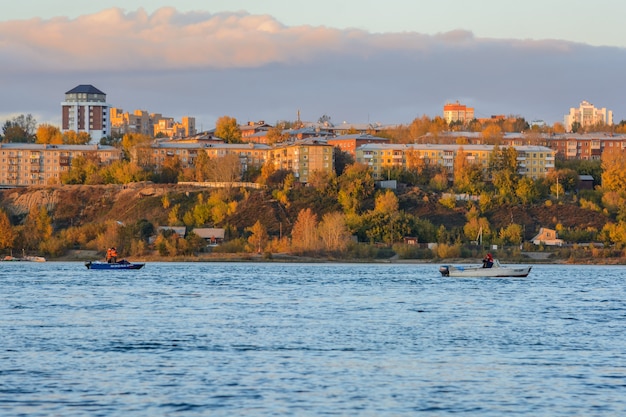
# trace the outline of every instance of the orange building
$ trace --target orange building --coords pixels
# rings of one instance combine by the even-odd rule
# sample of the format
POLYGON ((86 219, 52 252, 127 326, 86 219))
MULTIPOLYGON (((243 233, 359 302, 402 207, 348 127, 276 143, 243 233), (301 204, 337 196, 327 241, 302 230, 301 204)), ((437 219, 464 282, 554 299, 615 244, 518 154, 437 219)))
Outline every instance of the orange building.
POLYGON ((470 121, 474 119, 474 108, 468 107, 459 103, 457 100, 455 103, 446 103, 443 108, 443 117, 446 121, 449 124, 453 122, 460 122, 464 123, 470 121))

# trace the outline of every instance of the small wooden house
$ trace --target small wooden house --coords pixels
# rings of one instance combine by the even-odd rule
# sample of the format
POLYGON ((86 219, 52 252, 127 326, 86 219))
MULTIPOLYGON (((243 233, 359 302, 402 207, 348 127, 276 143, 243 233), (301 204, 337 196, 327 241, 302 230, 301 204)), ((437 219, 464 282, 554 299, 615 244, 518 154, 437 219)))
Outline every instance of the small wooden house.
POLYGON ((549 246, 563 246, 563 240, 558 238, 556 230, 552 229, 545 228, 541 227, 537 235, 530 240, 536 245, 541 245, 541 244, 549 246))

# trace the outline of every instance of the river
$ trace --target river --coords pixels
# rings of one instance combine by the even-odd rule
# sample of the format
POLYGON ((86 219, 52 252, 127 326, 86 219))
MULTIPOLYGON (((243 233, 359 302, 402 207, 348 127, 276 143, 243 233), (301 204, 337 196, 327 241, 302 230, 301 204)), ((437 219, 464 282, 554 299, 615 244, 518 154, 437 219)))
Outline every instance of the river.
POLYGON ((626 266, 536 265, 526 279, 441 278, 436 264, 150 263, 138 271, 93 271, 76 262, 0 262, 0 415, 15 416, 446 416, 626 416, 626 266))

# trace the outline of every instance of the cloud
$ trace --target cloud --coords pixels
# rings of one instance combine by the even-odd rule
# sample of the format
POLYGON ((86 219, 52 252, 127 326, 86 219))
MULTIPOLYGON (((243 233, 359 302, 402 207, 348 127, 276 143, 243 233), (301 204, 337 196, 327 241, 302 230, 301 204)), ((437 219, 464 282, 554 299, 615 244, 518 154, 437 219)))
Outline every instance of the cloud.
POLYGON ((355 29, 342 30, 321 26, 285 26, 269 15, 252 15, 246 12, 218 13, 194 12, 182 13, 173 8, 162 8, 149 15, 142 9, 130 12, 112 8, 74 19, 60 18, 0 22, 0 88, 16 99, 0 104, 0 114, 33 113, 56 118, 63 93, 79 83, 93 84, 107 93, 109 102, 115 106, 141 108, 174 116, 195 115, 209 119, 225 114, 270 121, 294 117, 298 108, 315 118, 324 113, 355 121, 408 122, 422 114, 439 115, 446 100, 461 98, 476 108, 477 115, 520 114, 528 119, 542 118, 552 123, 584 99, 614 110, 616 118, 622 117, 624 89, 619 81, 626 63, 626 49, 599 47, 554 40, 492 39, 476 38, 472 32, 460 30, 432 35, 411 32, 375 34, 355 29))

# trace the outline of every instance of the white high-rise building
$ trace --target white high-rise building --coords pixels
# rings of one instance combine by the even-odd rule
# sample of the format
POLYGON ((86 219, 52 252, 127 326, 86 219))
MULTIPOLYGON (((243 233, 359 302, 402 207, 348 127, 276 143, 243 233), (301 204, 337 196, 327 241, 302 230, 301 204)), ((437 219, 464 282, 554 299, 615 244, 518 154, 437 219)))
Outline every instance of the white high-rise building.
POLYGON ((91 85, 80 85, 65 93, 65 101, 61 103, 62 107, 62 131, 87 132, 91 137, 90 144, 95 144, 99 143, 100 139, 111 134, 110 105, 106 103, 106 94, 91 85))
POLYGON ((579 108, 570 108, 569 114, 565 115, 564 120, 564 124, 566 131, 571 132, 573 124, 577 122, 582 127, 586 127, 596 125, 598 124, 613 125, 613 112, 604 108, 596 108, 590 103, 586 101, 582 101, 579 108))

